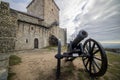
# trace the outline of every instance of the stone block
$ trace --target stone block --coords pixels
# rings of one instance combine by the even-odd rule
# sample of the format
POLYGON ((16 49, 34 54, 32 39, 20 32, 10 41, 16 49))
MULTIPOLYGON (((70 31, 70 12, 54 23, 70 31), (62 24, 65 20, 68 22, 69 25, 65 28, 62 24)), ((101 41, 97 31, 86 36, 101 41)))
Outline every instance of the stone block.
POLYGON ((0 80, 7 80, 8 72, 8 70, 4 68, 2 69, 0 69, 0 80))
POLYGON ((7 54, 0 54, 0 67, 8 68, 9 62, 9 55, 7 54))

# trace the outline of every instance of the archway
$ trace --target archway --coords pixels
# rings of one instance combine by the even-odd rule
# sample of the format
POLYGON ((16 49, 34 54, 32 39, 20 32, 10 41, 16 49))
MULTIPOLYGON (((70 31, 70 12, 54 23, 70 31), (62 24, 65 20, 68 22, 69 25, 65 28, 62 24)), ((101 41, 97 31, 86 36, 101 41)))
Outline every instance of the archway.
POLYGON ((35 38, 34 41, 34 48, 40 48, 38 46, 39 42, 37 38, 35 38))
POLYGON ((49 37, 49 45, 53 46, 57 46, 58 44, 58 40, 56 36, 52 35, 49 37))

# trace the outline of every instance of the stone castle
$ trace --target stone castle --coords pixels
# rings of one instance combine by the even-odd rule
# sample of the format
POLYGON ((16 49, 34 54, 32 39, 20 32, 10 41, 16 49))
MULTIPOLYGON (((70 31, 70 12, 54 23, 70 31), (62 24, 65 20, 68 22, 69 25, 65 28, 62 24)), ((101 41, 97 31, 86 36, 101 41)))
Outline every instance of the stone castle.
POLYGON ((66 31, 65 29, 61 29, 59 26, 59 10, 60 10, 54 1, 55 0, 32 0, 32 1, 27 7, 27 13, 22 12, 11 9, 11 14, 15 15, 14 14, 14 12, 17 17, 16 38, 15 46, 15 50, 32 49, 36 48, 40 48, 44 47, 49 46, 49 37, 52 35, 56 36, 57 38, 61 39, 62 43, 63 46, 66 42, 66 31))
POLYGON ((63 46, 66 42, 66 29, 63 29, 59 27, 59 10, 60 10, 54 1, 55 0, 32 0, 32 1, 27 7, 27 13, 23 12, 12 9, 9 7, 9 3, 3 2, 0 3, 0 80, 7 80, 8 72, 8 71, 9 53, 12 51, 19 50, 32 49, 39 48, 37 49, 42 48, 48 46, 49 46, 49 38, 53 35, 62 40, 61 41, 63 46))
POLYGON ((16 26, 17 24, 16 29, 16 37, 15 46, 15 50, 31 49, 38 48, 42 48, 48 46, 49 46, 49 37, 52 35, 56 36, 57 38, 61 39, 62 44, 63 46, 66 42, 66 31, 65 29, 61 29, 59 26, 59 10, 60 10, 54 1, 55 0, 32 0, 32 1, 27 7, 27 13, 11 9, 10 8, 10 13, 11 15, 16 17, 17 21, 16 26))

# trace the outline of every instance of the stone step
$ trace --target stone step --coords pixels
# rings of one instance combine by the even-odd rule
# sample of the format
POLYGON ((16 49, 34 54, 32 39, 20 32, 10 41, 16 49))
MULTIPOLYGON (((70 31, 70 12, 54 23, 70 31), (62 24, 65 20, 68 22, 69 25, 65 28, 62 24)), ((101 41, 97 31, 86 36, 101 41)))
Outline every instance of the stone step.
POLYGON ((0 80, 7 80, 8 72, 8 70, 4 68, 0 68, 0 80))

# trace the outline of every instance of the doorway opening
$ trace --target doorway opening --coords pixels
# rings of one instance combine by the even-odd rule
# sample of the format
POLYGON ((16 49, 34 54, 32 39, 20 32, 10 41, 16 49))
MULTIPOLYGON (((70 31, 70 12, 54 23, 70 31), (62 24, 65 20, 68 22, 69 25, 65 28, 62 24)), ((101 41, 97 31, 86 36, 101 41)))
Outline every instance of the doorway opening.
POLYGON ((40 48, 38 47, 39 43, 39 42, 37 38, 35 38, 34 41, 34 48, 40 48))

